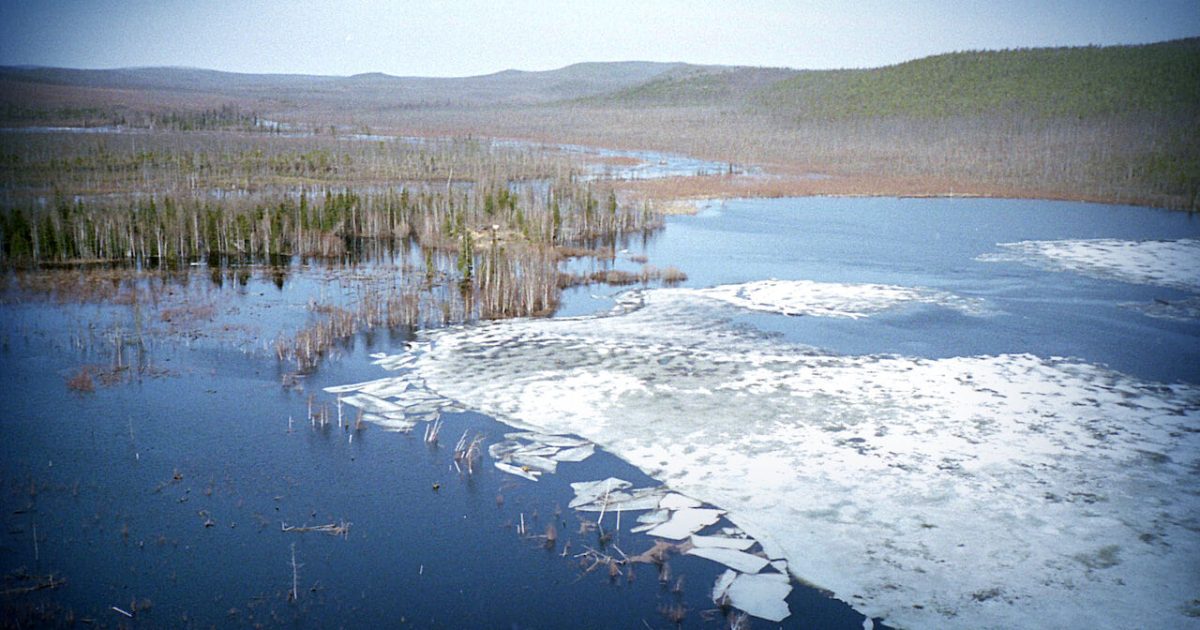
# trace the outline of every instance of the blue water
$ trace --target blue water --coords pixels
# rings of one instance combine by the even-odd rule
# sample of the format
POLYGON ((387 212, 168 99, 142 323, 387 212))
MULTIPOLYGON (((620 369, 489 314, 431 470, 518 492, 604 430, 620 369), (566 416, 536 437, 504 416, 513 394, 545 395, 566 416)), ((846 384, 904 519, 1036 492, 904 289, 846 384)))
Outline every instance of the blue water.
MULTIPOLYGON (((443 446, 430 449, 418 435, 390 434, 370 425, 361 431, 312 427, 307 418, 310 393, 316 405, 333 403, 321 388, 381 377, 367 354, 400 351, 412 336, 400 330, 362 334, 341 347, 337 357, 300 380, 303 392, 281 386, 288 368, 253 341, 254 330, 180 341, 149 334, 145 342, 149 371, 137 373, 137 351, 129 346, 123 361, 134 368, 123 383, 78 394, 65 385, 82 364, 109 364, 113 357, 105 333, 115 321, 135 330, 126 307, 61 304, 28 296, 0 304, 0 537, 0 617, 9 625, 125 624, 158 627, 221 626, 396 627, 444 628, 671 627, 658 608, 679 605, 688 609, 684 627, 721 627, 720 615, 707 622, 701 614, 715 609, 708 592, 723 567, 697 557, 673 556, 672 573, 685 579, 682 593, 659 583, 655 566, 639 565, 634 579, 610 580, 605 568, 586 573, 575 556, 589 546, 615 554, 594 532, 580 532, 580 519, 566 505, 574 495, 568 483, 617 476, 643 487, 657 484, 644 474, 603 451, 533 483, 502 474, 486 460, 473 477, 452 470, 452 443, 465 431, 499 441, 510 428, 474 412, 444 414, 443 446), (281 525, 319 525, 350 521, 347 537, 281 531, 281 525), (523 516, 533 536, 553 522, 560 538, 552 549, 515 531, 523 516), (17 594, 47 576, 65 580, 58 588, 17 594), (297 564, 298 600, 291 601, 293 546, 297 564), (131 621, 113 607, 136 614, 131 621)), ((313 281, 326 270, 294 270, 280 282, 265 268, 216 284, 207 269, 188 269, 162 291, 210 292, 220 305, 216 324, 302 323, 308 296, 338 292, 313 281)), ((795 612, 828 627, 860 628, 862 617, 840 602, 797 587, 789 601, 795 612)), ((629 532, 635 520, 627 516, 612 542, 631 555, 650 548, 652 538, 629 532)))
MULTIPOLYGON (((980 255, 1000 252, 997 243, 1033 240, 1116 238, 1130 240, 1200 238, 1200 217, 1184 213, 1122 206, 1031 200, 961 199, 834 198, 811 197, 713 202, 695 216, 670 217, 667 228, 644 248, 652 264, 675 265, 689 274, 685 286, 700 287, 772 279, 851 283, 876 283, 928 288, 984 300, 991 314, 976 317, 932 306, 899 309, 859 320, 755 314, 732 315, 736 320, 796 342, 843 354, 891 353, 929 358, 1010 353, 1071 357, 1107 365, 1122 372, 1161 382, 1200 382, 1200 323, 1152 318, 1122 305, 1190 297, 1181 290, 1100 279, 1013 262, 977 261, 980 255)), ((608 304, 583 291, 570 292, 563 313, 575 314, 603 310, 608 304)))
MULTIPOLYGON (((104 362, 103 351, 74 349, 71 338, 83 321, 110 316, 108 309, 32 303, 0 305, 0 521, 0 566, 5 590, 26 585, 19 574, 56 575, 68 581, 58 589, 2 598, 3 618, 51 625, 72 618, 110 626, 130 621, 109 608, 151 602, 135 621, 153 626, 245 625, 472 627, 669 627, 656 608, 681 603, 689 609, 687 627, 720 627, 700 614, 713 607, 706 594, 722 567, 690 556, 672 561, 687 581, 682 595, 659 585, 652 567, 641 566, 635 582, 610 582, 602 570, 584 574, 572 555, 598 542, 595 534, 579 534, 577 518, 566 507, 572 482, 618 475, 641 487, 653 481, 604 452, 534 483, 512 479, 487 465, 471 480, 452 472, 449 447, 431 450, 418 438, 379 431, 313 430, 305 420, 309 393, 328 403, 319 388, 379 378, 366 354, 399 351, 408 337, 402 331, 359 336, 294 392, 280 386, 285 367, 247 343, 152 344, 153 363, 170 371, 88 394, 69 393, 64 382, 82 363, 104 362), (513 531, 522 514, 535 534, 556 521, 561 543, 550 552, 513 531), (313 525, 350 520, 348 537, 280 532, 280 524, 313 525), (292 545, 299 568, 300 601, 290 603, 292 545)), ((932 357, 1015 352, 1076 357, 1159 381, 1200 381, 1200 323, 1153 319, 1120 304, 1187 297, 1184 292, 1050 271, 1016 262, 978 262, 1000 242, 1073 238, 1171 239, 1200 237, 1200 221, 1188 215, 1135 208, 1035 201, 809 198, 716 202, 696 217, 672 217, 665 232, 633 249, 658 266, 676 265, 690 274, 686 286, 701 287, 771 278, 926 287, 984 300, 992 312, 978 317, 928 305, 901 308, 859 320, 728 312, 733 321, 792 341, 846 354, 887 353, 932 357)), ((297 271, 277 286, 266 272, 224 286, 221 299, 272 317, 302 317, 306 279, 297 271)), ((799 587, 789 599, 792 626, 859 627, 862 620, 844 605, 799 587)), ((471 412, 447 415, 446 443, 468 430, 499 440, 506 428, 490 418, 471 412)), ((560 316, 607 309, 614 289, 592 286, 570 291, 560 316)), ((645 550, 651 539, 629 534, 627 522, 617 541, 628 554, 645 550)), ((208 282, 207 272, 199 270, 192 284, 208 282)))

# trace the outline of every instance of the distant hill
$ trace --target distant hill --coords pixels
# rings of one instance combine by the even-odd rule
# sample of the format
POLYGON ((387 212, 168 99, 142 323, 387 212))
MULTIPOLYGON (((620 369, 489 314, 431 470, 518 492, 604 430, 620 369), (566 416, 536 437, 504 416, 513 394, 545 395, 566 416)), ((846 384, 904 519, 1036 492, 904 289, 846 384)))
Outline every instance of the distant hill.
POLYGON ((1200 106, 1200 37, 1147 45, 960 52, 929 57, 877 69, 840 71, 804 72, 771 85, 751 97, 759 105, 811 118, 843 118, 889 116, 944 117, 1015 111, 1039 115, 1087 117, 1142 112, 1197 111, 1200 106))
POLYGON ((681 67, 684 63, 633 62, 581 63, 555 70, 534 72, 509 70, 487 75, 460 78, 400 77, 379 73, 361 74, 347 77, 271 74, 244 74, 189 68, 164 67, 99 70, 35 67, 0 67, 0 80, 11 85, 26 84, 109 90, 146 90, 158 92, 191 93, 224 96, 231 99, 258 98, 292 101, 347 99, 358 106, 409 104, 453 105, 457 106, 540 103, 578 98, 610 92, 648 81, 659 75, 681 67))
POLYGON ((796 70, 784 68, 735 67, 724 66, 688 66, 671 69, 644 83, 583 100, 599 104, 609 104, 649 106, 706 105, 737 105, 745 103, 747 97, 761 90, 802 73, 796 70))
POLYGON ((280 121, 315 134, 362 128, 385 133, 445 135, 470 134, 544 139, 581 144, 678 152, 723 162, 764 164, 805 173, 818 172, 848 178, 823 192, 962 193, 1090 199, 1200 210, 1200 37, 1145 45, 954 52, 874 69, 806 70, 648 62, 581 63, 550 71, 507 70, 487 75, 455 78, 401 77, 374 72, 346 77, 231 73, 189 68, 135 68, 99 70, 0 66, 0 126, 127 126, 177 131, 278 129, 260 121, 280 121))
POLYGON ((30 67, 0 67, 0 83, 9 91, 20 91, 19 86, 56 86, 57 94, 66 88, 206 96, 208 103, 227 100, 287 103, 290 109, 310 104, 366 111, 411 106, 438 107, 486 107, 556 103, 613 107, 711 106, 772 112, 812 119, 903 116, 946 117, 1017 111, 1046 116, 1091 117, 1134 112, 1195 111, 1200 107, 1200 37, 1148 45, 975 51, 943 54, 876 69, 808 71, 780 68, 734 67, 634 61, 581 63, 550 71, 507 70, 487 75, 454 78, 400 77, 375 72, 345 77, 305 75, 245 74, 171 67, 100 70, 30 67))

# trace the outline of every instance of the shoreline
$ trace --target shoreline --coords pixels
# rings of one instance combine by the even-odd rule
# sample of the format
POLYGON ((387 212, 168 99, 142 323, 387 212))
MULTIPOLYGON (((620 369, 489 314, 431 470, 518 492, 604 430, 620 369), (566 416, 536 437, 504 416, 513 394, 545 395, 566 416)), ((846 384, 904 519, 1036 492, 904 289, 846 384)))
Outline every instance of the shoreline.
POLYGON ((659 209, 664 214, 690 214, 681 207, 709 201, 748 198, 820 197, 843 198, 880 198, 959 199, 976 198, 1071 202, 1146 208, 1192 214, 1191 210, 1173 208, 1163 200, 1147 198, 1118 199, 1099 195, 1087 195, 1018 187, 1005 188, 979 184, 958 184, 939 187, 916 181, 858 176, 824 175, 819 178, 803 175, 765 175, 695 176, 623 181, 620 189, 636 200, 666 204, 666 209, 659 209))

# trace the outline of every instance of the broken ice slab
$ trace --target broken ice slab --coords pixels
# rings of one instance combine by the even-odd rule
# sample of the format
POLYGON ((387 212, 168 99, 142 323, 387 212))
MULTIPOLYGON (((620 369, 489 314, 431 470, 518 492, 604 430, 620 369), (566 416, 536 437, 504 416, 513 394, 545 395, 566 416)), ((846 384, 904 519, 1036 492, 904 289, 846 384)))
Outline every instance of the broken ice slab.
POLYGON ((528 471, 520 467, 500 461, 495 461, 494 466, 501 471, 528 479, 533 481, 537 481, 541 471, 531 470, 528 471))
POLYGON ((340 398, 340 402, 357 407, 366 412, 370 412, 382 414, 393 412, 403 412, 403 408, 395 404, 368 394, 359 393, 340 398))
POLYGON ((387 378, 361 384, 358 391, 376 396, 382 398, 392 398, 405 393, 409 388, 414 386, 410 380, 401 378, 387 378))
POLYGON ((602 480, 587 482, 578 482, 570 484, 576 495, 567 506, 572 508, 591 503, 603 498, 607 494, 619 490, 623 490, 631 487, 633 483, 614 477, 602 480))
POLYGON ((685 554, 701 557, 723 564, 742 573, 751 574, 757 573, 768 564, 768 560, 758 556, 734 549, 717 547, 694 547, 687 550, 685 554))
POLYGON ((664 491, 661 487, 632 490, 628 492, 622 491, 611 492, 607 495, 603 495, 597 500, 591 503, 573 506, 576 510, 597 512, 602 511, 635 511, 656 509, 664 491))
MULTIPOLYGON (((407 406, 428 405, 442 407, 447 401, 439 396, 428 392, 414 389, 393 397, 397 403, 407 406)), ((365 393, 372 393, 368 391, 365 393)))
POLYGON ((695 547, 732 549, 740 551, 745 551, 755 544, 755 540, 748 538, 734 538, 723 536, 710 536, 692 535, 690 540, 695 547))
POLYGON ((658 509, 643 514, 636 517, 639 524, 630 530, 634 533, 641 533, 652 529, 669 520, 671 512, 665 509, 658 509))
POLYGON ((369 354, 370 358, 378 360, 387 358, 389 356, 385 353, 379 352, 369 354))
POLYGON ((373 422, 385 431, 389 431, 405 433, 411 432, 415 425, 412 421, 401 419, 395 419, 376 416, 373 422))
POLYGON ((375 388, 367 388, 360 391, 382 398, 397 399, 404 395, 413 386, 407 382, 397 382, 375 388))
POLYGON ((669 520, 649 531, 650 535, 676 540, 680 540, 703 528, 716 522, 725 511, 717 509, 693 508, 684 508, 674 512, 669 520))
POLYGON ((540 443, 540 444, 562 448, 568 448, 579 447, 591 443, 585 439, 559 435, 554 435, 535 432, 515 432, 505 434, 505 439, 521 440, 540 443))
POLYGON ((524 455, 542 457, 550 457, 558 453, 559 449, 554 447, 544 446, 536 444, 532 444, 518 450, 518 452, 524 455))
POLYGON ((663 497, 659 507, 667 509, 676 510, 686 508, 700 508, 701 502, 677 493, 672 493, 663 497))
POLYGON ((666 522, 670 517, 670 511, 665 509, 659 509, 637 516, 637 523, 657 524, 666 522))
POLYGON ((567 448, 554 455, 553 459, 560 462, 581 462, 593 455, 595 449, 594 445, 589 443, 585 445, 572 448, 567 448))
POLYGON ((514 441, 510 440, 491 444, 488 448, 489 455, 494 459, 500 460, 512 453, 521 449, 523 445, 514 441))
POLYGON ((365 382, 336 386, 332 386, 324 388, 324 392, 335 394, 353 392, 359 391, 365 388, 390 383, 394 380, 392 376, 365 382))
POLYGON ((397 355, 386 355, 381 357, 371 356, 375 359, 372 364, 381 366, 382 368, 393 371, 409 366, 416 361, 416 354, 399 354, 397 355))
POLYGON ((737 576, 728 587, 725 593, 728 597, 731 605, 753 616, 775 622, 781 621, 790 615, 790 611, 785 600, 792 590, 789 577, 778 574, 743 574, 737 576))
POLYGON ((423 404, 419 405, 401 405, 405 411, 411 414, 418 415, 433 414, 438 412, 439 407, 434 405, 426 405, 423 404))
POLYGON ((770 563, 772 567, 773 567, 782 574, 787 575, 788 573, 787 564, 786 560, 775 560, 770 563))
POLYGON ((553 474, 557 469, 557 462, 552 459, 535 455, 531 455, 522 451, 517 451, 508 455, 507 460, 512 463, 525 469, 530 468, 553 474))
POLYGON ((713 602, 722 605, 722 599, 726 594, 730 586, 739 574, 731 569, 727 569, 718 577, 714 584, 712 591, 712 598, 713 602))

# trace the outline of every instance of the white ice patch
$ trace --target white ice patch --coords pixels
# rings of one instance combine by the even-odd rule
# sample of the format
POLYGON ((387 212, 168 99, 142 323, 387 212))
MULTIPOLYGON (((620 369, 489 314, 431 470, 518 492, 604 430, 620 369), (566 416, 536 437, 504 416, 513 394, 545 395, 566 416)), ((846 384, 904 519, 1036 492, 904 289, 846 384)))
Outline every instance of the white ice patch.
POLYGON ((739 572, 751 574, 756 573, 768 565, 768 561, 760 556, 733 549, 718 547, 693 547, 686 552, 686 554, 705 558, 725 565, 739 572))
POLYGON ((577 462, 582 461, 594 453, 594 445, 587 441, 576 437, 530 432, 507 433, 504 441, 491 444, 488 449, 489 454, 496 462, 497 468, 505 472, 522 471, 519 476, 536 481, 536 476, 531 472, 556 474, 558 462, 577 462))
POLYGON ((1200 388, 1143 382, 1098 366, 1026 355, 919 359, 890 356, 831 356, 746 333, 723 322, 710 298, 673 290, 632 293, 619 314, 598 318, 508 321, 437 331, 410 367, 436 393, 525 429, 585 438, 641 468, 673 489, 729 511, 727 518, 761 543, 770 560, 784 557, 794 575, 830 590, 865 614, 903 627, 1179 627, 1195 620, 1185 612, 1200 592, 1199 494, 1195 481, 1200 461, 1200 388))
POLYGON ((707 508, 685 508, 673 512, 668 521, 648 531, 649 535, 676 540, 682 540, 703 528, 714 523, 724 514, 723 510, 707 508))
POLYGON ((1021 262, 1057 271, 1070 271, 1093 277, 1133 283, 1168 287, 1200 293, 1200 240, 1191 239, 1140 241, 1109 239, 1025 241, 998 244, 1005 252, 980 256, 979 260, 1021 262))
POLYGON ((960 297, 949 293, 927 289, 901 287, 892 285, 831 283, 802 280, 764 280, 744 284, 726 285, 702 289, 671 289, 667 290, 722 301, 741 308, 783 314, 858 319, 907 304, 922 303, 953 309, 971 315, 978 315, 985 312, 982 301, 960 297))
POLYGON ((741 574, 734 579, 725 592, 732 605, 754 616, 776 622, 781 621, 789 616, 789 610, 785 600, 792 588, 786 577, 776 574, 741 574))
POLYGON ((712 547, 730 549, 734 549, 740 551, 745 551, 755 544, 755 540, 748 538, 737 538, 722 536, 706 536, 694 535, 689 539, 694 547, 712 547))

